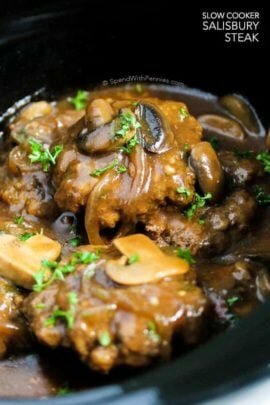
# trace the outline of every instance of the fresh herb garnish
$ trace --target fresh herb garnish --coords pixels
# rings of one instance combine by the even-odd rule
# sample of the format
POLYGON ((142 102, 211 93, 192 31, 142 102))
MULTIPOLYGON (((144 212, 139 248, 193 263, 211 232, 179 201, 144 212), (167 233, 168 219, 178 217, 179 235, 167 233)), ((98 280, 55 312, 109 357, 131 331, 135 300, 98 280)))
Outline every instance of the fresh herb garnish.
POLYGON ((80 252, 77 252, 72 255, 70 262, 72 265, 83 264, 90 264, 96 261, 100 258, 99 251, 93 252, 89 252, 84 251, 80 252))
POLYGON ((198 223, 198 224, 203 225, 205 224, 205 219, 203 218, 199 218, 198 223))
POLYGON ((143 91, 143 87, 141 83, 137 83, 135 86, 135 88, 138 93, 142 93, 143 91))
POLYGON ((127 145, 122 146, 120 149, 123 153, 130 154, 135 147, 136 145, 140 144, 140 143, 136 135, 136 134, 125 144, 127 145))
POLYGON ((122 164, 123 165, 119 165, 115 167, 115 170, 119 173, 121 174, 122 173, 128 172, 126 171, 128 170, 126 166, 122 164))
POLYGON ((97 169, 93 170, 90 174, 90 176, 95 177, 99 177, 103 174, 109 170, 115 168, 118 163, 118 159, 116 157, 111 163, 107 165, 102 168, 97 169))
POLYGON ((75 266, 79 264, 89 264, 94 262, 98 260, 100 256, 98 251, 94 252, 77 252, 72 255, 70 260, 66 263, 62 265, 55 261, 43 260, 41 263, 41 269, 34 275, 35 283, 32 289, 36 292, 40 292, 48 286, 55 280, 64 280, 65 275, 69 274, 75 271, 75 266), (49 270, 50 272, 48 276, 49 270))
POLYGON ((236 296, 232 296, 234 297, 231 297, 226 300, 229 307, 232 307, 235 303, 239 301, 240 298, 236 296))
POLYGON ((258 186, 256 186, 255 190, 256 196, 256 200, 259 205, 265 205, 270 203, 270 194, 267 194, 262 187, 258 186))
POLYGON ((67 384, 63 385, 62 387, 58 388, 56 395, 59 396, 65 396, 73 392, 69 387, 67 384))
POLYGON ((189 144, 187 143, 184 144, 184 149, 185 151, 189 151, 191 148, 189 144))
POLYGON ((264 171, 268 173, 270 173, 270 152, 260 152, 256 157, 256 159, 262 163, 264 167, 264 171))
POLYGON ((35 140, 31 138, 29 141, 31 152, 29 155, 29 160, 30 158, 31 163, 40 163, 42 166, 43 171, 47 172, 49 169, 51 165, 55 165, 56 164, 56 160, 58 156, 62 151, 63 149, 63 145, 57 145, 50 151, 49 147, 41 144, 35 140))
POLYGON ((54 326, 59 318, 63 318, 67 324, 68 328, 72 328, 74 324, 75 316, 75 312, 76 306, 78 302, 78 298, 77 293, 72 291, 68 293, 68 297, 69 309, 65 311, 58 308, 47 318, 45 322, 45 326, 54 326))
POLYGON ((128 264, 130 265, 135 263, 139 261, 140 259, 139 255, 138 254, 134 254, 130 256, 128 260, 128 264))
POLYGON ((180 121, 182 122, 187 118, 190 116, 190 115, 186 107, 184 106, 183 106, 179 108, 179 113, 180 121))
POLYGON ((72 238, 67 241, 69 244, 70 245, 73 247, 75 247, 79 246, 82 242, 82 237, 80 236, 76 236, 72 238))
POLYGON ((122 112, 119 116, 117 121, 116 122, 115 135, 116 139, 118 137, 125 138, 125 137, 130 130, 134 130, 138 129, 141 125, 140 124, 137 120, 135 116, 132 112, 126 111, 127 112, 122 112))
POLYGON ((209 141, 214 150, 218 151, 220 148, 220 142, 217 137, 211 137, 209 141))
POLYGON ((18 239, 22 241, 26 241, 35 235, 37 234, 34 233, 26 232, 18 236, 18 239))
POLYGON ((76 110, 80 110, 85 109, 86 106, 89 98, 89 93, 86 91, 82 90, 78 90, 75 96, 75 97, 69 99, 69 102, 74 106, 76 110))
POLYGON ((102 332, 98 339, 99 342, 101 346, 106 347, 108 347, 111 343, 111 337, 108 331, 103 331, 105 332, 102 332))
POLYGON ((205 196, 201 196, 197 193, 195 193, 194 196, 192 205, 185 211, 185 215, 190 219, 191 219, 199 208, 203 208, 208 200, 211 200, 212 196, 211 193, 207 193, 205 196))
POLYGON ((192 192, 188 189, 185 187, 180 187, 176 189, 177 193, 181 194, 182 195, 187 198, 191 196, 192 194, 192 192))
POLYGON ((156 322, 150 321, 147 324, 147 326, 146 333, 151 340, 155 342, 159 342, 161 340, 160 336, 157 332, 157 327, 155 323, 156 322))
POLYGON ((109 170, 114 169, 119 173, 123 173, 127 171, 127 170, 126 166, 119 164, 119 162, 117 158, 115 158, 111 163, 106 166, 105 167, 93 170, 90 174, 90 176, 95 177, 99 177, 105 173, 109 170))
POLYGON ((190 264, 195 264, 196 262, 196 261, 191 254, 190 249, 186 248, 178 248, 177 251, 177 255, 178 257, 183 259, 189 263, 190 264))
POLYGON ((17 215, 14 219, 14 223, 18 225, 22 225, 22 224, 24 221, 24 217, 22 216, 17 215))

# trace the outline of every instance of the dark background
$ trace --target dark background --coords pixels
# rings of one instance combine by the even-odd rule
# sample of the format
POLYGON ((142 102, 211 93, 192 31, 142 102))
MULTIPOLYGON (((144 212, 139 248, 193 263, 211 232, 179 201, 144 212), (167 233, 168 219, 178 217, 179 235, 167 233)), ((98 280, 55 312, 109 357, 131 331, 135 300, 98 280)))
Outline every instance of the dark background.
POLYGON ((0 23, 0 78, 1 100, 4 94, 8 103, 14 101, 15 96, 22 96, 44 85, 61 90, 70 85, 76 87, 106 79, 124 77, 135 74, 143 74, 177 80, 191 86, 219 94, 238 92, 248 97, 255 106, 266 102, 266 93, 269 82, 266 72, 269 49, 269 19, 265 8, 259 5, 257 1, 251 6, 228 5, 228 1, 211 7, 207 2, 175 1, 167 0, 162 2, 141 0, 127 2, 119 1, 85 1, 81 0, 65 1, 9 1, 1 12, 0 23), (201 11, 209 11, 223 10, 255 10, 260 12, 260 44, 225 44, 223 38, 223 33, 202 31, 201 11), (15 93, 10 91, 10 80, 17 89, 15 93))

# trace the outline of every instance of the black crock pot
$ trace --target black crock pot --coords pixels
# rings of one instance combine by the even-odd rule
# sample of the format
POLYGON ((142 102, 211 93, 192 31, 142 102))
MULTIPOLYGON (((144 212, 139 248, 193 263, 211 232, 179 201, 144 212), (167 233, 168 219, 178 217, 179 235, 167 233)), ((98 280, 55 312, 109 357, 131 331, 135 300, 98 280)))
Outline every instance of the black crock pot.
MULTIPOLYGON (((266 103, 266 59, 268 40, 266 30, 260 44, 256 48, 246 44, 230 46, 224 44, 219 35, 209 36, 202 32, 200 18, 203 7, 175 3, 167 0, 165 4, 149 1, 124 2, 94 1, 18 1, 10 0, 1 13, 0 22, 0 112, 4 111, 17 100, 45 87, 47 94, 55 94, 67 89, 118 79, 143 76, 156 77, 158 81, 173 80, 220 95, 235 91, 246 96, 256 108, 265 125, 269 124, 266 103)), ((270 357, 270 302, 266 302, 237 326, 180 358, 117 384, 71 395, 67 397, 43 400, 43 404, 82 404, 117 403, 166 404, 170 403, 185 404, 199 402, 235 389, 265 375, 270 357)), ((35 400, 0 400, 0 404, 32 404, 35 400)))

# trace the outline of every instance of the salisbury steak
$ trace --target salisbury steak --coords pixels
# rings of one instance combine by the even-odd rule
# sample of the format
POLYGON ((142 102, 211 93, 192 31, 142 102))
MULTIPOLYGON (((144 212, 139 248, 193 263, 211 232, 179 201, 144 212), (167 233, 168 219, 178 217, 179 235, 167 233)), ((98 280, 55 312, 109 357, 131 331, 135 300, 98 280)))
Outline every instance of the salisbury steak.
POLYGON ((196 285, 194 274, 190 271, 184 275, 166 277, 157 282, 126 286, 115 283, 106 275, 106 268, 108 260, 108 255, 95 263, 75 265, 76 269, 62 281, 56 281, 39 293, 32 293, 26 301, 24 308, 32 329, 40 342, 53 347, 64 346, 73 348, 79 355, 81 359, 94 369, 106 372, 117 365, 123 364, 135 366, 147 365, 159 357, 166 358, 171 354, 173 336, 178 335, 178 345, 194 344, 199 341, 206 326, 206 318, 210 307, 209 302, 200 288, 196 285))

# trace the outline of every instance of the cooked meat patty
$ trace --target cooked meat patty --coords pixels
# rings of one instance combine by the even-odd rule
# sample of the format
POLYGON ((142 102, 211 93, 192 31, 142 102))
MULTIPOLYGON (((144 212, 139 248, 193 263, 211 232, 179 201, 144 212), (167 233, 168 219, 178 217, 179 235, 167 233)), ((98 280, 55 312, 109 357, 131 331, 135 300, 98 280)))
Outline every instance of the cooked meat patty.
POLYGON ((0 276, 0 359, 10 352, 14 353, 16 351, 28 347, 30 339, 27 330, 26 325, 23 319, 21 311, 24 295, 18 291, 16 287, 0 276))
POLYGON ((177 344, 184 347, 188 344, 194 344, 199 341, 206 330, 207 320, 210 309, 209 302, 203 292, 196 284, 194 273, 190 272, 185 276, 170 277, 155 283, 149 283, 136 286, 127 286, 119 285, 111 281, 105 273, 106 259, 94 264, 77 266, 76 271, 66 277, 64 281, 57 281, 40 293, 32 293, 25 303, 24 310, 32 329, 39 341, 54 348, 60 346, 70 347, 77 352, 81 359, 91 367, 102 372, 107 372, 115 366, 123 364, 135 366, 146 365, 160 358, 168 358, 172 349, 172 337, 178 336, 177 344))
POLYGON ((255 213, 256 204, 254 199, 250 194, 243 190, 233 192, 220 206, 198 209, 194 218, 189 219, 184 215, 169 209, 164 209, 155 213, 154 215, 150 216, 146 224, 146 230, 149 236, 156 241, 160 246, 173 245, 189 249, 194 254, 203 255, 218 254, 225 250, 229 245, 243 234, 255 213))

